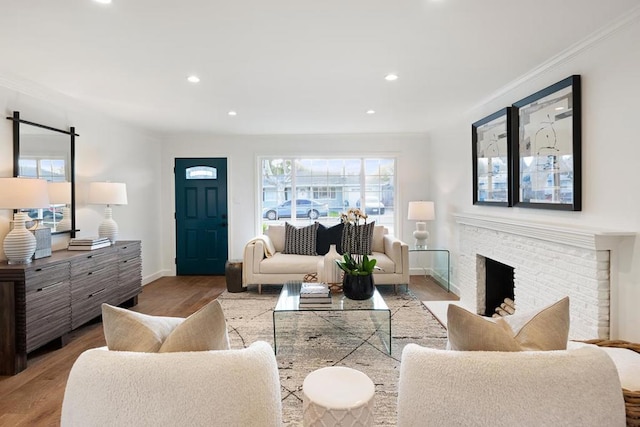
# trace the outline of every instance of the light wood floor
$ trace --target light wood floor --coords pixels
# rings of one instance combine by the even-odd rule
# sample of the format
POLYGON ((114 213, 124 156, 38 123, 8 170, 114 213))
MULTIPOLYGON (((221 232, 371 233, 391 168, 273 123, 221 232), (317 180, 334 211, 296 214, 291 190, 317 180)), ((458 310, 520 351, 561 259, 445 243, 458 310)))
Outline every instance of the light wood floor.
MULTIPOLYGON (((88 349, 105 345, 101 322, 97 319, 71 333, 68 344, 61 349, 49 348, 42 348, 29 355, 27 369, 16 376, 0 376, 0 426, 59 426, 60 411, 67 377, 73 363, 82 352, 88 349)), ((154 315, 185 317, 216 298, 226 289, 224 276, 181 276, 179 277, 165 277, 151 283, 144 287, 138 303, 132 310, 154 315)), ((447 292, 433 281, 423 276, 411 276, 410 290, 421 300, 458 300, 456 296, 447 292)), ((256 288, 251 288, 249 292, 257 292, 256 288)))

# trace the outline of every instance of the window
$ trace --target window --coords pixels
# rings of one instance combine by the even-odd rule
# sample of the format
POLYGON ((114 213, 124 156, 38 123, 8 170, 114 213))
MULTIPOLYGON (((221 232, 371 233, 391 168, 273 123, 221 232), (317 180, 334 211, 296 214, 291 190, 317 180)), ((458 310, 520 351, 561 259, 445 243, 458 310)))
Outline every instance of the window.
POLYGON ((207 166, 194 166, 186 169, 185 172, 186 176, 184 177, 188 180, 213 180, 217 179, 217 169, 213 167, 207 166))
POLYGON ((393 233, 395 218, 394 208, 395 200, 395 158, 344 158, 340 159, 296 158, 260 158, 262 195, 261 218, 263 226, 273 223, 282 223, 286 221, 300 225, 318 220, 328 226, 339 222, 340 214, 351 207, 357 207, 364 210, 369 216, 369 220, 386 227, 393 233))

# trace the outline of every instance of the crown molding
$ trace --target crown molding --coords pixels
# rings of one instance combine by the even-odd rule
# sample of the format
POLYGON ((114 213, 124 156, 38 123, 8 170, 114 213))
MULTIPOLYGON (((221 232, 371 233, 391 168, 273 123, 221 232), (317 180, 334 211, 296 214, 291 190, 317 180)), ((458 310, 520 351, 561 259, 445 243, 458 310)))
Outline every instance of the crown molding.
POLYGON ((559 53, 523 75, 504 86, 468 110, 469 112, 473 112, 503 96, 525 83, 546 72, 564 63, 603 40, 609 37, 618 31, 634 22, 640 18, 640 4, 614 21, 559 53))

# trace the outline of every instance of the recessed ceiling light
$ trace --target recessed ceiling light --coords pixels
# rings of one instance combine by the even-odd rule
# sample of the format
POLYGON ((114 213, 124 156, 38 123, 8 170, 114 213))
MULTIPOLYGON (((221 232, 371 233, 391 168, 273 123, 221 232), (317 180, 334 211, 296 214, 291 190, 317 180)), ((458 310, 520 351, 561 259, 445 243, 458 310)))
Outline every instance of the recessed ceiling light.
POLYGON ((375 114, 375 110, 370 109, 366 111, 366 114, 372 115, 375 114))
POLYGON ((385 76, 385 80, 390 81, 394 81, 398 79, 398 76, 395 74, 388 74, 385 76))
POLYGON ((232 110, 227 113, 230 116, 237 116, 237 112, 232 110))
POLYGON ((187 77, 187 80, 192 83, 196 83, 200 82, 200 78, 199 77, 195 75, 192 75, 187 77))
POLYGON ((564 107, 560 106, 555 108, 556 111, 560 111, 564 109, 564 107))
POLYGON ((94 0, 95 2, 103 4, 111 4, 112 0, 94 0))

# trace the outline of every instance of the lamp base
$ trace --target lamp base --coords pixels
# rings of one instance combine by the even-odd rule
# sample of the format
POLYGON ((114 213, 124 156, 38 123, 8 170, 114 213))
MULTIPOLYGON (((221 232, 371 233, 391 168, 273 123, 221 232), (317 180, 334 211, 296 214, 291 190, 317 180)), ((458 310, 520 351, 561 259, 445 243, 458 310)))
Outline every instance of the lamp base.
POLYGON ((426 224, 418 222, 416 223, 417 229, 413 233, 415 240, 415 249, 428 249, 427 242, 429 236, 429 232, 425 230, 426 224))
POLYGON ((106 207, 104 213, 105 211, 105 217, 103 221, 100 225, 98 231, 99 237, 104 237, 108 238, 113 245, 115 243, 117 238, 118 232, 118 226, 116 222, 112 218, 112 210, 110 207, 106 207))
POLYGON ((66 231, 71 230, 71 226, 70 209, 66 207, 63 207, 62 210, 63 217, 61 221, 56 225, 56 230, 54 231, 66 231))
POLYGON ((8 264, 14 265, 21 264, 29 264, 36 249, 36 240, 33 234, 25 227, 25 221, 29 219, 27 213, 19 212, 14 215, 14 227, 6 236, 3 243, 3 248, 6 256, 8 264))

